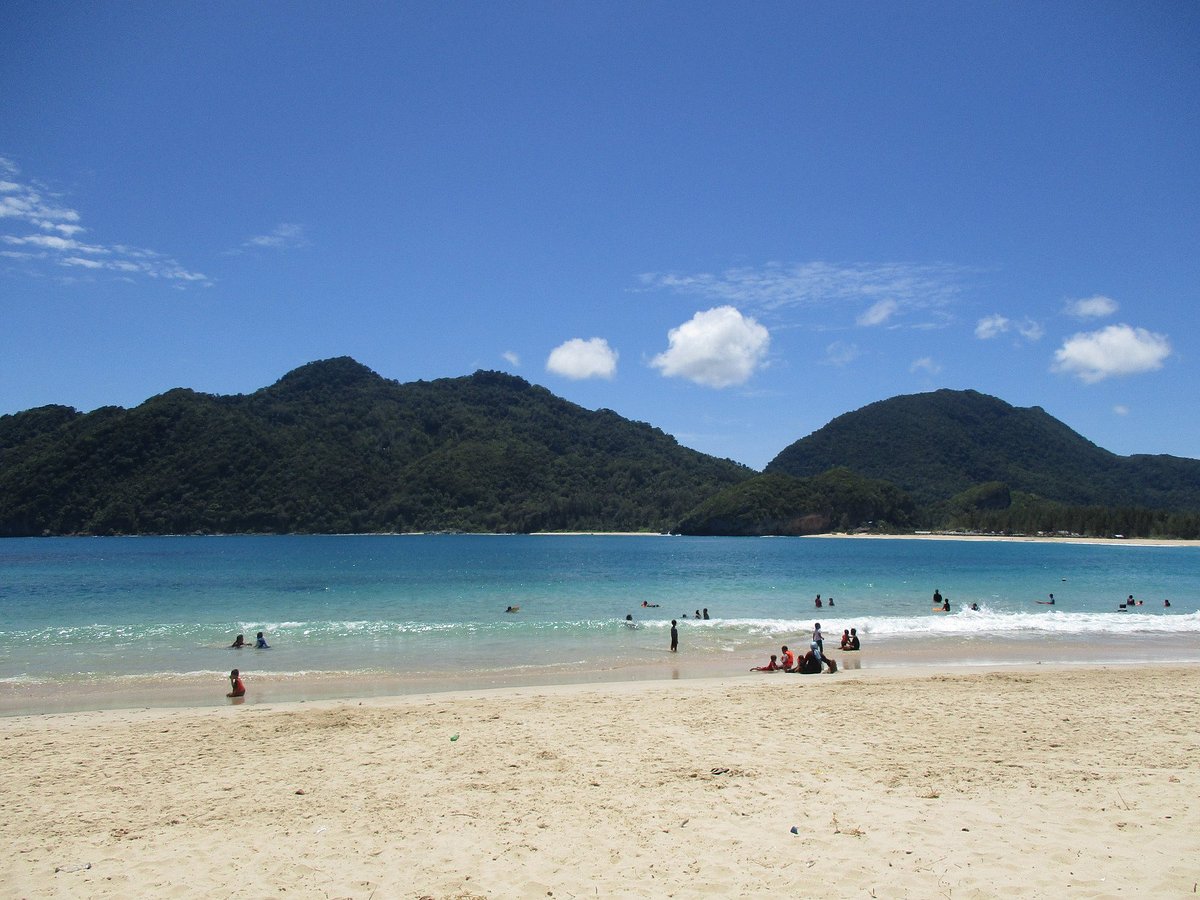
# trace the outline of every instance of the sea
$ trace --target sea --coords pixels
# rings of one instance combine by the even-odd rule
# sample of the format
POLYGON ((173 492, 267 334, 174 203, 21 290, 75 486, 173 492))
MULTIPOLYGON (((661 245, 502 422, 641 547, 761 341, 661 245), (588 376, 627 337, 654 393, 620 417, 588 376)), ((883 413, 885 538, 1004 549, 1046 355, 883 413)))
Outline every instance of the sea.
POLYGON ((685 678, 748 673, 786 645, 805 651, 819 622, 826 652, 846 670, 919 666, 935 671, 980 665, 1200 663, 1200 545, 959 540, 687 537, 640 535, 427 535, 286 536, 73 537, 0 540, 0 715, 121 707, 222 704, 233 667, 247 683, 247 702, 295 701, 543 684, 685 678), (840 635, 854 627, 863 645, 858 654, 839 651, 840 635), (262 631, 270 649, 232 649, 236 634, 251 644, 262 631), (949 600, 950 613, 932 610, 934 590, 949 600), (678 622, 680 651, 669 651, 671 619, 678 622))

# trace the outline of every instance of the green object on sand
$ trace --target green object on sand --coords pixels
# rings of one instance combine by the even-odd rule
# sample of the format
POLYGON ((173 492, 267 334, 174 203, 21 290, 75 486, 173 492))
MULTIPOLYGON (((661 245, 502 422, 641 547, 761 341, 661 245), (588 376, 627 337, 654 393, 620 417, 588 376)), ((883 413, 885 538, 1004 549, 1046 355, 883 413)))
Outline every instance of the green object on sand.
POLYGON ((455 733, 450 737, 450 741, 453 742, 457 741, 459 738, 459 734, 455 733))

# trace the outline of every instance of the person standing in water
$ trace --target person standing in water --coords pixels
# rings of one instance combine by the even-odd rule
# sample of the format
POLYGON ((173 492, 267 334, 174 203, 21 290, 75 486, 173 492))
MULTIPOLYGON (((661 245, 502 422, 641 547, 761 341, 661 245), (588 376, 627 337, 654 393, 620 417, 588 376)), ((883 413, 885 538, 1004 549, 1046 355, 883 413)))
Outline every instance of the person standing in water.
POLYGON ((678 644, 678 637, 677 620, 673 619, 671 620, 670 643, 670 652, 677 652, 678 644))

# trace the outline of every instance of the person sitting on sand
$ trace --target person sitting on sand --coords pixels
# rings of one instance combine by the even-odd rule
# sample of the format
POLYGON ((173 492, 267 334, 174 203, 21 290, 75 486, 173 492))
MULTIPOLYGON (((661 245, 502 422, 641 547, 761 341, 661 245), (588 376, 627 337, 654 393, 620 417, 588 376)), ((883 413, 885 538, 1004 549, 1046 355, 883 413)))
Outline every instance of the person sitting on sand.
POLYGON ((795 669, 796 672, 802 674, 820 674, 822 666, 822 657, 820 649, 815 641, 810 644, 810 649, 805 655, 795 669))
POLYGON ((241 697, 245 695, 246 690, 238 669, 233 669, 229 677, 231 686, 231 690, 226 696, 232 698, 241 697))
POLYGON ((795 665, 794 655, 785 644, 781 649, 781 667, 786 671, 791 671, 795 665))
POLYGON ((850 645, 846 650, 855 651, 859 651, 861 648, 860 640, 858 636, 855 628, 850 628, 850 645))
POLYGON ((850 648, 850 637, 849 630, 845 629, 841 638, 840 649, 847 650, 850 648))
POLYGON ((801 674, 820 674, 822 670, 822 664, 826 665, 830 674, 835 673, 838 669, 836 661, 830 657, 824 655, 815 642, 811 642, 810 650, 804 657, 794 671, 801 674))
POLYGON ((784 670, 777 662, 777 656, 772 653, 768 664, 764 666, 752 667, 749 671, 764 672, 772 672, 784 670))
POLYGON ((261 631, 256 634, 255 649, 269 649, 269 646, 265 640, 264 633, 261 631))
POLYGON ((243 634, 238 634, 235 639, 233 643, 231 644, 231 648, 240 649, 246 646, 243 634))

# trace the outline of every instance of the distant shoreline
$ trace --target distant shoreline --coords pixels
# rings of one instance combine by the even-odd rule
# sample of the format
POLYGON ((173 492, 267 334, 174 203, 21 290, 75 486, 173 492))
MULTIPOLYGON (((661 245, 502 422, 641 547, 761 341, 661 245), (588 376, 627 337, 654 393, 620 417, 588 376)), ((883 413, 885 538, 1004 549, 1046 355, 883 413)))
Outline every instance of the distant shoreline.
POLYGON ((1025 543, 1050 543, 1107 546, 1169 547, 1200 547, 1200 541, 1161 538, 1107 538, 1058 536, 962 534, 938 532, 888 535, 884 534, 855 534, 839 532, 809 535, 814 538, 858 539, 874 540, 883 539, 938 541, 1016 542, 1025 543))
MULTIPOLYGON (((797 536, 801 538, 832 539, 950 541, 1049 543, 1107 546, 1172 547, 1200 547, 1200 541, 1164 538, 1112 538, 1053 536, 965 534, 941 532, 891 534, 832 532, 797 536)), ((619 532, 584 531, 580 532, 531 532, 531 536, 569 536, 674 537, 679 535, 654 532, 619 532)), ((750 537, 788 537, 792 536, 759 535, 750 537)))

